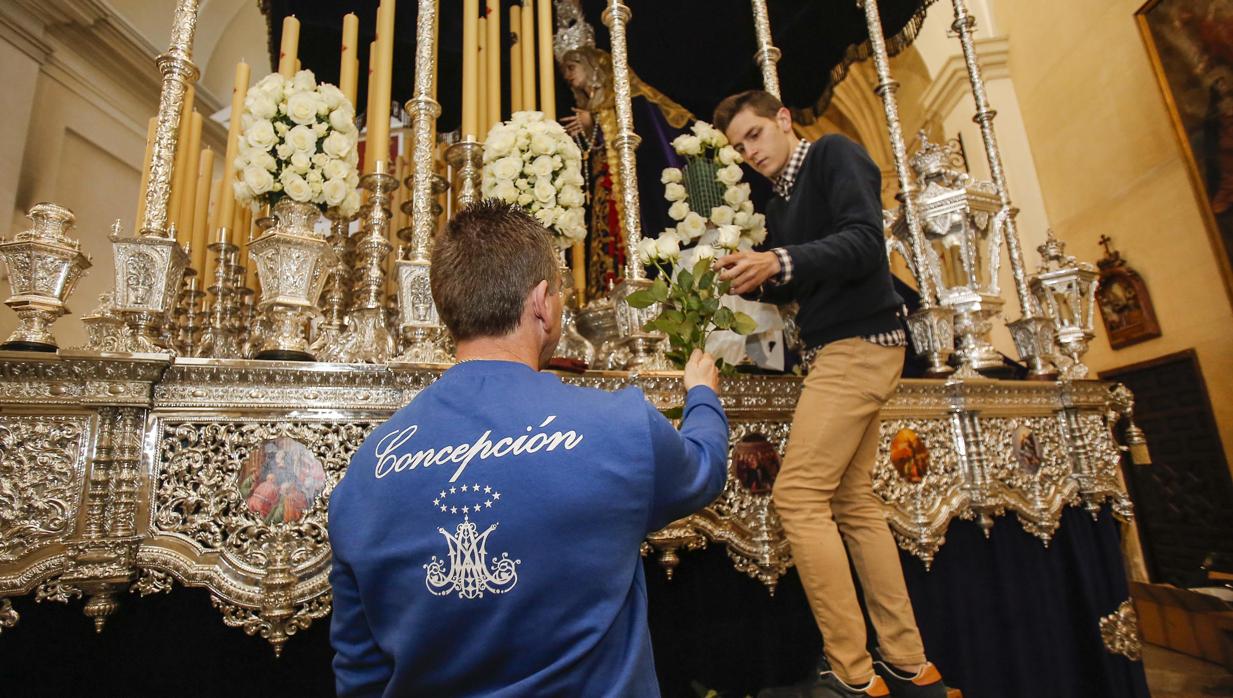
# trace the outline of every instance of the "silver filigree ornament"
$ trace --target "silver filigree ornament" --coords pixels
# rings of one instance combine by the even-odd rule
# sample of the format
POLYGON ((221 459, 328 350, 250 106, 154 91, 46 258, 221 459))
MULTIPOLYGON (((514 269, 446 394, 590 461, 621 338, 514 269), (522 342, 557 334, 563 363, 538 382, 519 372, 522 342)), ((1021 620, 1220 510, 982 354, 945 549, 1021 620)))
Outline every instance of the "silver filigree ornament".
POLYGON ((0 242, 0 255, 8 269, 12 295, 4 302, 18 314, 17 327, 0 349, 36 351, 55 351, 58 346, 50 328, 57 318, 69 312, 65 302, 90 264, 89 258, 80 251, 79 242, 68 237, 76 219, 69 209, 52 203, 40 203, 33 206, 27 214, 33 225, 31 229, 16 234, 14 240, 0 242))
POLYGON ((316 205, 283 198, 274 205, 275 225, 250 244, 250 256, 258 271, 262 292, 259 308, 268 314, 272 327, 256 358, 282 360, 314 360, 313 355, 308 352, 307 325, 311 315, 319 313, 317 302, 328 276, 338 263, 334 253, 324 236, 315 230, 315 222, 321 215, 316 205))
POLYGON ((1062 378, 1070 380, 1086 379, 1090 370, 1080 361, 1088 348, 1088 342, 1093 338, 1096 313, 1096 292, 1099 273, 1094 265, 1086 262, 1078 262, 1075 258, 1064 253, 1064 243, 1056 239, 1050 229, 1045 243, 1038 247, 1041 257, 1040 268, 1030 278, 1030 286, 1039 304, 1056 329, 1056 342, 1068 361, 1064 362, 1054 361, 1062 365, 1062 378))
POLYGON ((1113 654, 1123 656, 1132 661, 1140 661, 1142 657, 1142 642, 1137 615, 1131 600, 1126 600, 1121 603, 1116 611, 1106 616, 1100 618, 1099 623, 1101 637, 1107 651, 1113 654))

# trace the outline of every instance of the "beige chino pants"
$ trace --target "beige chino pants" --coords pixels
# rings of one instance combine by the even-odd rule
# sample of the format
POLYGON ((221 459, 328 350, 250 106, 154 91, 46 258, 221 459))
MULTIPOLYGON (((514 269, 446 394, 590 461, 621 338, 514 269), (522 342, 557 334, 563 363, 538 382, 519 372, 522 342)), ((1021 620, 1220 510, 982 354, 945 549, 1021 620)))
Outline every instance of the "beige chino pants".
POLYGON ((883 658, 894 665, 909 666, 924 663, 925 655, 906 588, 897 548, 885 519, 883 506, 872 490, 872 471, 879 445, 879 411, 897 386, 905 349, 882 347, 862 339, 852 338, 827 344, 816 356, 795 411, 783 466, 774 485, 773 499, 789 541, 804 590, 824 640, 825 652, 833 670, 848 683, 863 684, 873 677, 873 664, 867 649, 866 627, 850 572, 848 555, 859 577, 883 658))

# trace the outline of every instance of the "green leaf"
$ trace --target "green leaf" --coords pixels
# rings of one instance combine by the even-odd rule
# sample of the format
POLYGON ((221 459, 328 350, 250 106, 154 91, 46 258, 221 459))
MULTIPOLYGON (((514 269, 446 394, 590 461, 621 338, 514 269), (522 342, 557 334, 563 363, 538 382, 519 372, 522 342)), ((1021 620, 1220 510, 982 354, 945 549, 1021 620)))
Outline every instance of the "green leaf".
POLYGON ((757 322, 745 313, 736 312, 732 330, 740 335, 749 335, 756 331, 757 327, 757 322))
POLYGON ((705 258, 700 258, 695 264, 693 271, 693 276, 696 278, 700 278, 704 276, 706 272, 710 271, 713 260, 705 258))
POLYGON ((707 315, 714 315, 720 307, 720 299, 716 297, 705 299, 701 308, 703 313, 707 315))
POLYGON ((720 307, 715 312, 712 321, 717 328, 726 330, 731 328, 735 320, 734 312, 729 307, 720 307))
POLYGON ((658 301, 652 293, 650 288, 630 293, 625 300, 630 306, 637 309, 641 309, 649 307, 658 301))
POLYGON ((684 291, 689 291, 693 289, 694 285, 694 277, 692 273, 687 270, 681 270, 677 277, 675 285, 684 291))
POLYGON ((664 302, 669 296, 669 290, 668 285, 661 275, 661 277, 656 278, 649 290, 651 295, 655 300, 657 302, 664 302))

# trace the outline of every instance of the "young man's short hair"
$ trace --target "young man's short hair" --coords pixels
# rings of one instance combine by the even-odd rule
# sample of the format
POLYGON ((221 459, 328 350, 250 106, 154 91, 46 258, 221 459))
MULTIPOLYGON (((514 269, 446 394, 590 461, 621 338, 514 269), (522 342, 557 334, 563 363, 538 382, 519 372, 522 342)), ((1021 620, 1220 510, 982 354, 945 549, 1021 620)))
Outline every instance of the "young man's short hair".
POLYGON ((784 106, 780 100, 773 95, 763 90, 749 90, 728 96, 717 105, 713 114, 713 125, 722 132, 726 132, 733 118, 744 109, 748 109, 758 116, 773 119, 784 106))
POLYGON ((474 204, 455 216, 442 234, 437 236, 431 256, 430 287, 439 314, 455 341, 503 336, 513 331, 520 321, 527 295, 541 281, 548 280, 550 291, 555 292, 560 288, 559 266, 550 233, 532 217, 521 209, 496 200, 488 199, 474 204))

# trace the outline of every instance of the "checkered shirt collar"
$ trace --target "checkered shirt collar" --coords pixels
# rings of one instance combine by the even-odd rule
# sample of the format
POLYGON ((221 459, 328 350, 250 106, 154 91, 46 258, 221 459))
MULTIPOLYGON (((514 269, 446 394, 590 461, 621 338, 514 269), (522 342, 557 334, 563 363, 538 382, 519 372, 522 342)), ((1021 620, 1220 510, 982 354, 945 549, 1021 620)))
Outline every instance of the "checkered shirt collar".
POLYGON ((784 169, 774 182, 774 192, 786 200, 789 200, 810 145, 810 141, 801 139, 792 153, 784 169))

